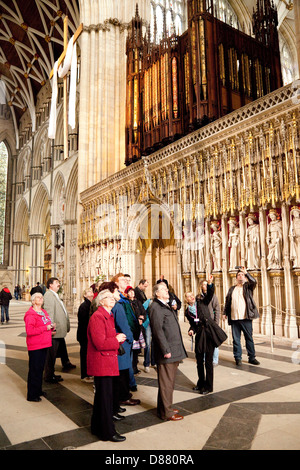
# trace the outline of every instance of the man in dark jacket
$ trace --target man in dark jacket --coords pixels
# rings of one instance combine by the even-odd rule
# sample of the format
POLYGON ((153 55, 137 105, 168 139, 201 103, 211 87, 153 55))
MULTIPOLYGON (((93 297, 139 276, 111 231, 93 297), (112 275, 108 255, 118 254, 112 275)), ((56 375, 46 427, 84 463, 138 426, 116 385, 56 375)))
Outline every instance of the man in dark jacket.
POLYGON ((143 303, 146 301, 147 301, 147 297, 145 291, 149 284, 147 280, 145 279, 141 279, 138 285, 139 286, 136 286, 134 290, 136 299, 143 303))
POLYGON ((232 286, 227 293, 223 315, 228 318, 228 324, 231 325, 233 341, 233 353, 237 365, 242 365, 241 331, 243 331, 246 343, 246 348, 248 355, 248 362, 255 365, 260 365, 256 358, 253 336, 252 320, 259 317, 258 311, 253 298, 253 291, 255 288, 257 283, 255 279, 247 272, 245 268, 241 268, 237 273, 236 280, 237 281, 236 286, 232 286))
POLYGON ((162 419, 175 421, 183 419, 183 416, 179 415, 177 411, 173 409, 173 393, 177 369, 180 362, 187 357, 183 342, 180 328, 175 311, 168 305, 169 297, 169 292, 167 287, 164 282, 155 285, 153 289, 153 301, 149 308, 150 323, 151 327, 155 360, 157 365, 158 381, 157 415, 162 419))
POLYGON ((37 282, 36 286, 31 289, 30 293, 31 297, 33 294, 38 292, 44 294, 43 289, 40 285, 40 284, 41 283, 37 282))
POLYGON ((10 321, 9 320, 9 303, 12 298, 12 296, 8 288, 6 287, 4 287, 0 293, 1 316, 1 322, 3 325, 4 321, 4 314, 6 318, 6 322, 10 321))

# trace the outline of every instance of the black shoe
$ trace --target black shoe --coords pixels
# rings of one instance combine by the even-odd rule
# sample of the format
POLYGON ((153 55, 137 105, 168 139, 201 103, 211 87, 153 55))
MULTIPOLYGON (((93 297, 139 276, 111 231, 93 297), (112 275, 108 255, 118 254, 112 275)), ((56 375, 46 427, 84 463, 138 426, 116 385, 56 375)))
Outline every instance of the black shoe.
POLYGON ((212 390, 203 389, 203 390, 199 392, 203 395, 206 395, 212 392, 212 390))
POLYGON ((248 363, 255 365, 260 365, 260 362, 256 359, 255 358, 251 360, 248 360, 248 363))
POLYGON ((124 417, 126 416, 122 416, 117 413, 118 414, 113 415, 113 420, 116 421, 120 421, 126 418, 124 417))
POLYGON ((124 436, 122 436, 118 433, 116 433, 113 437, 112 435, 111 441, 114 442, 121 442, 126 440, 126 437, 124 436))
POLYGON ((193 387, 192 390, 197 391, 199 391, 199 389, 197 385, 193 387))
POLYGON ((237 366, 241 366, 242 364, 242 360, 240 359, 236 359, 236 361, 235 361, 237 366))
POLYGON ((42 397, 47 397, 47 396, 46 392, 42 391, 40 395, 40 397, 44 396, 42 397))
POLYGON ((58 381, 63 381, 63 379, 61 375, 58 375, 54 374, 54 378, 58 381))
POLYGON ((27 401, 36 402, 40 402, 41 400, 41 398, 39 397, 35 398, 33 398, 31 399, 27 398, 27 401))
POLYGON ((45 382, 55 384, 60 383, 58 382, 63 381, 63 379, 55 376, 52 377, 48 379, 45 379, 45 382))
POLYGON ((69 362, 64 365, 63 366, 62 370, 65 372, 67 372, 72 369, 75 369, 76 367, 76 365, 72 364, 69 362))
POLYGON ((137 386, 132 386, 134 387, 130 387, 130 391, 135 392, 137 391, 137 386))
POLYGON ((126 408, 119 407, 118 412, 119 413, 124 413, 126 410, 126 408))

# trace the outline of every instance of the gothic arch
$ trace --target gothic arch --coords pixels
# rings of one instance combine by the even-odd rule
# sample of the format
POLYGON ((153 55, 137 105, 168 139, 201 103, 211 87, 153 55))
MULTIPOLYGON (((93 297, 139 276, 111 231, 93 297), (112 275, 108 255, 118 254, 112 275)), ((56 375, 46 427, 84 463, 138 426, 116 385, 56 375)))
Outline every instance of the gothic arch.
POLYGON ((0 142, 4 142, 8 150, 9 154, 9 159, 15 152, 15 140, 13 135, 6 129, 0 132, 0 142))
POLYGON ((63 112, 63 105, 64 104, 60 103, 57 109, 57 114, 56 126, 55 145, 63 145, 64 141, 64 131, 63 112))
POLYGON ((24 189, 26 189, 25 186, 26 176, 30 176, 30 164, 31 150, 29 146, 26 146, 20 153, 18 157, 17 166, 17 171, 16 182, 19 184, 24 184, 24 189))
POLYGON ((177 249, 174 234, 174 228, 171 214, 169 208, 161 201, 153 197, 146 203, 140 205, 133 209, 134 213, 129 215, 128 220, 127 241, 123 237, 122 245, 128 253, 135 253, 135 268, 132 269, 136 277, 146 277, 153 285, 162 273, 167 278, 176 291, 178 278, 177 275, 177 249))
POLYGON ((14 242, 20 242, 29 243, 29 213, 27 201, 22 197, 23 198, 19 201, 18 206, 16 210, 16 223, 14 233, 14 242))
POLYGON ((47 217, 49 217, 50 206, 49 205, 49 195, 48 191, 46 187, 43 183, 40 183, 36 191, 33 201, 30 214, 30 220, 29 224, 30 228, 30 234, 45 234, 47 227, 47 217))
POLYGON ((284 76, 285 74, 283 69, 285 66, 284 48, 287 48, 290 58, 290 64, 288 64, 291 71, 291 76, 292 74, 291 81, 297 78, 297 54, 295 33, 291 28, 287 21, 283 21, 280 27, 279 32, 279 41, 281 60, 281 65, 284 76))
POLYGON ((65 182, 63 174, 59 171, 58 171, 55 178, 52 192, 53 196, 52 209, 52 217, 51 224, 62 224, 64 217, 64 208, 63 206, 65 198, 65 182))
POLYGON ((76 162, 71 170, 67 184, 66 191, 67 198, 66 201, 65 216, 66 220, 77 220, 77 213, 78 191, 78 162, 76 159, 76 162))
POLYGON ((42 167, 45 158, 49 157, 51 153, 51 142, 49 138, 48 140, 48 123, 47 123, 39 130, 35 143, 33 162, 33 167, 37 168, 38 167, 42 167))

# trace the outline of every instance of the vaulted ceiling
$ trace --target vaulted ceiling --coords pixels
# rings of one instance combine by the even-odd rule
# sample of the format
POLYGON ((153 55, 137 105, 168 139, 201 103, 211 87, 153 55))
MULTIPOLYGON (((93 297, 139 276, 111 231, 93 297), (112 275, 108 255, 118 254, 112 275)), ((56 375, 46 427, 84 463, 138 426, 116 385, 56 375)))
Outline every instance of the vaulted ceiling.
POLYGON ((66 14, 68 16, 69 34, 73 34, 79 23, 79 10, 76 0, 0 0, 0 78, 5 84, 5 100, 11 107, 13 117, 16 123, 28 107, 31 115, 35 112, 36 97, 41 88, 46 82, 55 62, 62 52, 63 48, 63 21, 66 14))
MULTIPOLYGON (((0 80, 5 83, 5 100, 11 106, 12 114, 16 128, 22 115, 28 108, 33 122, 34 122, 35 106, 37 94, 46 82, 55 62, 62 52, 63 48, 63 21, 66 14, 68 16, 69 32, 69 37, 73 34, 79 25, 80 19, 78 0, 0 0, 0 80)), ((274 0, 278 10, 279 24, 286 18, 293 20, 292 0, 274 0)), ((236 6, 237 10, 247 12, 251 18, 253 8, 256 4, 256 0, 231 0, 232 7, 236 6)), ((0 104, 2 91, 2 86, 0 92, 0 104)))

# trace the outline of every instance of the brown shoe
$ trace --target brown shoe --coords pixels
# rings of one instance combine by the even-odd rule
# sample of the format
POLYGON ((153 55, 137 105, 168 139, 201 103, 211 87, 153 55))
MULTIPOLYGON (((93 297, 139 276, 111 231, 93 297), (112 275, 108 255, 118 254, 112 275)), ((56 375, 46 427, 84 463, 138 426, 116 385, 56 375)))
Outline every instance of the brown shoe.
POLYGON ((140 404, 140 400, 138 399, 129 399, 127 400, 119 403, 122 405, 133 406, 138 405, 140 404))
POLYGON ((175 414, 170 417, 166 419, 169 419, 167 420, 173 421, 182 420, 183 418, 184 417, 178 414, 175 414))

